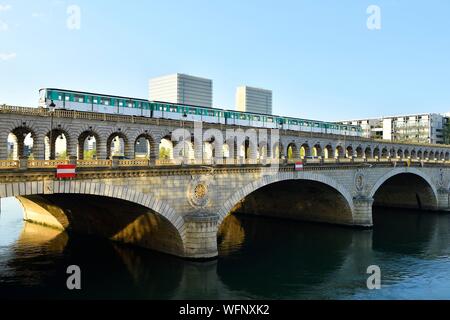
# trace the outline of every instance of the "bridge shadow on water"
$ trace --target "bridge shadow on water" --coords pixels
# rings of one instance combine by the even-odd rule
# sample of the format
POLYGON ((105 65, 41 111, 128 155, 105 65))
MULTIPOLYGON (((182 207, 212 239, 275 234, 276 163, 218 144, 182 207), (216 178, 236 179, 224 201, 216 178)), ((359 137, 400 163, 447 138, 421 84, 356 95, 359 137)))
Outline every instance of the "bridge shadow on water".
POLYGON ((241 215, 228 215, 218 236, 219 256, 216 260, 204 262, 188 261, 171 256, 90 236, 68 233, 25 222, 23 230, 14 244, 0 252, 0 297, 19 299, 27 298, 90 299, 233 299, 259 298, 266 299, 351 298, 354 293, 365 289, 366 269, 370 264, 389 263, 383 255, 413 255, 431 257, 448 253, 448 242, 443 244, 442 239, 450 239, 449 232, 450 219, 448 215, 443 215, 384 209, 376 209, 374 217, 374 230, 356 230, 349 228, 287 220, 241 215), (82 273, 82 291, 70 291, 66 289, 66 267, 73 264, 80 266, 82 273))

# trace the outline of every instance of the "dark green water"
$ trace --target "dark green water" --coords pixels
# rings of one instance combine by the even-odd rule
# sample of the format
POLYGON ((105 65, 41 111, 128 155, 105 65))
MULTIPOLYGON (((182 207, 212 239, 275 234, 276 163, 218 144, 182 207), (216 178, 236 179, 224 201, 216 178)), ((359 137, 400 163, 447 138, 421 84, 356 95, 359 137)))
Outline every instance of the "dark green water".
POLYGON ((202 263, 186 261, 169 256, 90 237, 69 235, 35 225, 23 224, 21 208, 11 199, 3 199, 0 220, 0 298, 56 298, 95 299, 99 298, 126 299, 406 299, 450 299, 450 214, 425 213, 421 214, 395 210, 374 213, 375 223, 373 230, 361 230, 289 221, 248 217, 234 217, 226 235, 220 239, 220 257, 216 260, 202 263), (70 291, 66 289, 66 267, 74 264, 80 266, 82 273, 82 291, 70 291), (377 265, 381 268, 382 286, 381 290, 368 290, 366 285, 367 275, 366 270, 369 265, 377 265))

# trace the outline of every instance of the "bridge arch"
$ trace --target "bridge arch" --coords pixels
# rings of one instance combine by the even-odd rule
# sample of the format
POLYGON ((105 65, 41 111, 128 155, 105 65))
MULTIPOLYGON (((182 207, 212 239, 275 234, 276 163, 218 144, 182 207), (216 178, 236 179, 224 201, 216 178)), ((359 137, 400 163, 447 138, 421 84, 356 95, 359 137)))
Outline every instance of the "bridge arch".
MULTIPOLYGON (((364 156, 366 159, 370 159, 373 158, 372 150, 370 146, 367 146, 364 151, 364 156)), ((375 153, 375 150, 374 151, 375 153)))
MULTIPOLYGON (((66 181, 49 181, 15 182, 0 184, 0 198, 13 197, 17 198, 22 202, 24 198, 32 202, 39 198, 44 199, 48 197, 65 195, 75 197, 95 196, 100 198, 122 200, 149 210, 163 218, 165 224, 177 232, 181 242, 177 243, 178 249, 183 250, 185 237, 184 220, 166 201, 162 201, 150 194, 142 193, 126 186, 113 185, 97 182, 74 180, 66 181)), ((141 234, 149 231, 150 226, 144 223, 144 226, 131 223, 126 225, 130 230, 122 232, 121 236, 133 240, 141 234)), ((173 252, 169 249, 165 252, 177 255, 183 255, 183 252, 173 252)), ((50 202, 52 207, 58 207, 56 203, 50 202)), ((94 201, 89 201, 89 206, 94 201)), ((154 220, 149 224, 154 225, 154 220)), ((152 249, 159 250, 157 247, 152 249)), ((123 240, 126 242, 134 242, 123 240)), ((77 201, 79 203, 84 201, 77 201)), ((166 250, 164 248, 160 251, 166 250)))
POLYGON ((379 160, 380 156, 380 148, 377 146, 376 146, 373 151, 373 158, 378 158, 379 160))
POLYGON ((296 159, 300 158, 300 151, 297 147, 296 143, 294 142, 292 142, 288 144, 287 149, 287 158, 290 159, 296 159))
POLYGON ((3 141, 3 143, 12 142, 13 148, 11 158, 16 161, 22 157, 26 156, 25 151, 25 141, 30 138, 33 142, 30 152, 33 153, 34 143, 37 137, 36 133, 32 127, 27 125, 25 122, 18 126, 17 126, 8 132, 7 141, 3 141))
POLYGON ((313 156, 319 157, 323 156, 323 150, 321 145, 318 141, 318 143, 314 144, 313 148, 312 152, 313 150, 313 156))
MULTIPOLYGON (((88 142, 89 140, 88 145, 93 138, 95 142, 95 149, 91 149, 94 151, 92 155, 93 158, 98 158, 98 149, 101 142, 101 139, 99 134, 93 129, 88 129, 78 134, 78 159, 82 160, 86 159, 85 149, 86 139, 88 142)), ((88 148, 89 150, 89 145, 88 148)))
MULTIPOLYGON (((331 177, 311 172, 299 172, 297 173, 278 173, 266 176, 260 179, 248 184, 233 194, 228 199, 224 200, 224 204, 218 213, 219 217, 218 224, 219 226, 228 214, 232 211, 235 206, 249 195, 265 187, 273 185, 281 182, 304 181, 315 182, 335 191, 336 195, 340 195, 344 201, 348 209, 348 220, 342 224, 351 224, 352 222, 354 208, 352 195, 345 187, 331 177)), ((326 222, 334 223, 330 221, 323 221, 326 222)))
POLYGON ((335 157, 338 158, 344 158, 345 156, 345 151, 342 145, 338 145, 337 147, 336 145, 335 153, 335 157))
POLYGON ((129 139, 127 135, 123 132, 118 130, 114 131, 108 135, 107 140, 107 159, 113 158, 111 157, 113 156, 127 156, 129 145, 129 139))
POLYGON ((156 159, 157 155, 157 149, 154 137, 149 133, 148 132, 144 132, 139 134, 133 139, 134 141, 134 153, 136 158, 138 154, 144 154, 146 158, 152 160, 156 159), (144 146, 140 145, 144 143, 144 146))
POLYGON ((76 146, 76 138, 72 137, 70 133, 70 129, 59 125, 54 127, 46 133, 45 138, 45 153, 47 159, 56 159, 56 154, 57 144, 58 139, 64 143, 64 152, 66 153, 66 157, 69 156, 76 156, 76 148, 72 150, 71 146, 76 146))
POLYGON ((382 187, 388 185, 390 189, 387 190, 386 194, 398 204, 393 203, 393 206, 404 207, 415 207, 416 203, 418 209, 429 209, 433 210, 437 208, 438 204, 438 192, 436 187, 429 176, 416 168, 410 167, 400 167, 390 171, 377 180, 369 193, 369 197, 376 199, 379 194, 382 187), (414 192, 418 190, 419 187, 421 192, 414 192), (402 204, 398 202, 405 202, 402 204))
POLYGON ((311 149, 308 143, 302 143, 300 147, 300 157, 303 158, 311 155, 311 149))
POLYGON ((360 145, 356 148, 355 153, 356 157, 359 158, 364 158, 364 154, 363 147, 360 145))
POLYGON ((328 143, 324 148, 323 154, 325 159, 331 159, 335 157, 335 155, 333 151, 333 147, 331 143, 328 143))

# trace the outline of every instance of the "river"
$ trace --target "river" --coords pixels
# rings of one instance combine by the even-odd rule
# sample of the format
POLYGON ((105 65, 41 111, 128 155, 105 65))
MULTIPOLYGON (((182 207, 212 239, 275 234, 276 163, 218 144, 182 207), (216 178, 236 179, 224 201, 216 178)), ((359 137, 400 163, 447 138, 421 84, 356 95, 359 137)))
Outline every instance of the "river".
POLYGON ((450 213, 413 212, 405 210, 378 209, 374 211, 374 229, 366 230, 250 216, 230 216, 223 234, 219 236, 219 258, 204 262, 188 261, 166 255, 89 236, 75 235, 24 222, 22 218, 22 209, 15 199, 2 199, 0 219, 0 298, 79 299, 450 299, 450 213), (78 265, 81 270, 81 290, 68 290, 66 286, 68 265, 78 265), (366 283, 368 277, 367 268, 372 265, 379 265, 381 273, 381 289, 369 290, 366 283))

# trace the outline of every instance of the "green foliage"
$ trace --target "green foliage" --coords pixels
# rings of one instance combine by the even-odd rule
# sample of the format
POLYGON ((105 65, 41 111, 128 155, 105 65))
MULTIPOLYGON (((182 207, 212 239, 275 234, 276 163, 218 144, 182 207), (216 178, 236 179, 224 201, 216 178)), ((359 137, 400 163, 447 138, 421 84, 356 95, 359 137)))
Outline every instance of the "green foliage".
POLYGON ((450 144, 450 122, 448 123, 446 123, 443 127, 443 143, 446 144, 450 144))
POLYGON ((85 160, 91 160, 96 159, 96 150, 86 150, 83 155, 85 160))
POLYGON ((67 151, 65 151, 63 152, 58 154, 57 159, 58 160, 63 160, 67 159, 67 151))
POLYGON ((169 148, 161 147, 160 146, 159 155, 159 159, 170 159, 170 155, 171 153, 169 148))

